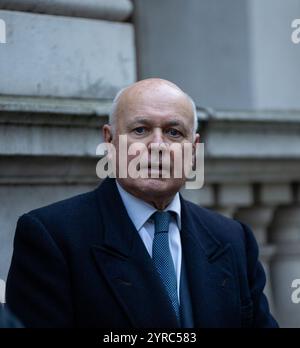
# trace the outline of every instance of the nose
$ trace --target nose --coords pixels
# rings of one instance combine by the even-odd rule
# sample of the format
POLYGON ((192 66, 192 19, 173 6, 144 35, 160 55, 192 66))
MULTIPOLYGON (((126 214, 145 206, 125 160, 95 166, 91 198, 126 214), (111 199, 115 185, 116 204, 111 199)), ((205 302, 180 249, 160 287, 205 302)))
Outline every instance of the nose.
POLYGON ((161 128, 158 127, 153 129, 152 136, 148 145, 148 154, 152 156, 151 159, 151 161, 156 162, 161 161, 162 152, 160 150, 157 154, 156 148, 156 146, 160 146, 163 144, 165 144, 165 141, 163 132, 161 128), (150 146, 152 145, 150 144, 156 144, 154 145, 150 146))
POLYGON ((160 144, 164 142, 163 133, 161 128, 155 128, 153 131, 153 135, 151 141, 151 143, 156 143, 160 144))

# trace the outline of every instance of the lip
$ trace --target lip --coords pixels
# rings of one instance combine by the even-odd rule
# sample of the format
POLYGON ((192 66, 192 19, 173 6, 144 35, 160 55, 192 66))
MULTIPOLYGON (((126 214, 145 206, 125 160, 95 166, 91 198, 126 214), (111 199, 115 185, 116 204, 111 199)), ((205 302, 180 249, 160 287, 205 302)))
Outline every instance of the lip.
POLYGON ((156 169, 162 170, 163 168, 162 164, 157 165, 159 166, 155 165, 148 164, 148 169, 158 170, 156 169))
POLYGON ((143 166, 138 166, 139 171, 140 170, 157 171, 161 172, 166 171, 172 170, 173 167, 171 163, 170 162, 170 166, 165 165, 161 162, 162 163, 148 163, 148 167, 147 165, 143 166))

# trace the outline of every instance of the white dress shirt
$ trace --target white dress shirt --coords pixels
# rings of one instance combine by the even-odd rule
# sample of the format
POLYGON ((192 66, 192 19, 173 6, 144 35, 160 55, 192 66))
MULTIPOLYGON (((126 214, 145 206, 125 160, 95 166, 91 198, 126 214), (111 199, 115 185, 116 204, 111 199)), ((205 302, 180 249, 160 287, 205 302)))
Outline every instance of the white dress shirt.
MULTIPOLYGON (((151 258, 152 258, 152 248, 155 229, 153 219, 149 219, 153 213, 157 211, 153 206, 127 192, 116 180, 117 187, 128 214, 140 236, 151 258)), ((180 278, 181 268, 182 252, 180 235, 181 223, 181 207, 179 193, 176 194, 170 204, 163 211, 171 211, 176 213, 176 219, 173 214, 170 222, 168 235, 169 239, 169 245, 174 265, 177 281, 177 290, 178 300, 180 304, 179 289, 180 291, 180 278)))

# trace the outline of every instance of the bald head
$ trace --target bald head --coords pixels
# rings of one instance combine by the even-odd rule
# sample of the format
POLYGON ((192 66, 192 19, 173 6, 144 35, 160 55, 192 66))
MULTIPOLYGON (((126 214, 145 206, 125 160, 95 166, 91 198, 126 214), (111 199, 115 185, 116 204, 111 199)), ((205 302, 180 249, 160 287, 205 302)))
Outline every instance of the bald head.
POLYGON ((171 102, 176 106, 178 104, 179 109, 183 104, 186 109, 189 109, 193 119, 193 125, 192 123, 193 132, 195 133, 197 129, 198 123, 196 108, 194 101, 176 85, 170 81, 158 78, 149 78, 136 82, 125 88, 119 91, 114 99, 109 118, 109 122, 112 127, 115 128, 117 118, 130 108, 133 105, 137 104, 138 100, 146 103, 155 100, 155 104, 159 107, 171 102))

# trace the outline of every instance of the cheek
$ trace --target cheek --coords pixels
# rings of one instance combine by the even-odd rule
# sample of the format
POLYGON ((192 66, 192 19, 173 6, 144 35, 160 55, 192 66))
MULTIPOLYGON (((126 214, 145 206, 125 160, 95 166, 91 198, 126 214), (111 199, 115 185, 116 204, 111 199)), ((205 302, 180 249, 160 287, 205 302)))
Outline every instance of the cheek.
POLYGON ((184 151, 183 144, 178 143, 177 142, 176 147, 172 147, 172 150, 170 152, 170 157, 171 163, 175 163, 176 164, 179 160, 182 164, 183 163, 184 157, 184 151))

